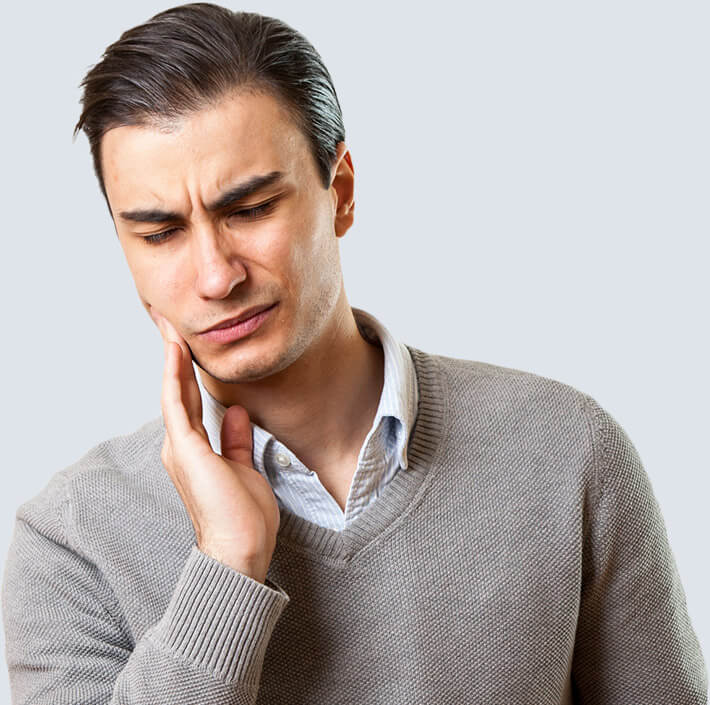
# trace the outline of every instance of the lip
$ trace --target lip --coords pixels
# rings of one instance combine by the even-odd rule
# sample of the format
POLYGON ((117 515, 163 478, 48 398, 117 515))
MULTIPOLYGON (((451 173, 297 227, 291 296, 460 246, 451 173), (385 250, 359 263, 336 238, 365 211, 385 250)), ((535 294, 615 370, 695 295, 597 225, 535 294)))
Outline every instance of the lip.
POLYGON ((247 309, 237 316, 225 320, 201 332, 206 333, 215 330, 234 326, 236 323, 244 321, 249 318, 262 311, 275 305, 276 304, 264 304, 251 307, 252 308, 247 309))
POLYGON ((226 320, 207 330, 202 332, 200 336, 209 341, 222 343, 229 342, 242 338, 256 330, 269 315, 272 310, 277 306, 278 302, 270 305, 264 305, 252 307, 238 316, 226 320))

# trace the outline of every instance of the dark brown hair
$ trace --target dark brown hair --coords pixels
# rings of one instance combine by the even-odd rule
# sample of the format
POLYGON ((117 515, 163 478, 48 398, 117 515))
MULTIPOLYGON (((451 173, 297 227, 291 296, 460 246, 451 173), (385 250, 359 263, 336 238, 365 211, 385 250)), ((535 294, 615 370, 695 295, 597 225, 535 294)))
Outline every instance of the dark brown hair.
POLYGON ((319 54, 304 36, 281 20, 250 12, 235 12, 210 3, 190 3, 160 12, 144 23, 125 32, 105 50, 100 61, 90 69, 80 84, 82 112, 74 130, 74 136, 83 129, 89 141, 95 171, 102 192, 108 204, 101 166, 101 139, 108 129, 128 125, 165 125, 213 103, 234 89, 269 93, 279 100, 290 117, 307 138, 324 187, 329 188, 330 172, 338 143, 345 138, 341 109, 331 77, 319 54))

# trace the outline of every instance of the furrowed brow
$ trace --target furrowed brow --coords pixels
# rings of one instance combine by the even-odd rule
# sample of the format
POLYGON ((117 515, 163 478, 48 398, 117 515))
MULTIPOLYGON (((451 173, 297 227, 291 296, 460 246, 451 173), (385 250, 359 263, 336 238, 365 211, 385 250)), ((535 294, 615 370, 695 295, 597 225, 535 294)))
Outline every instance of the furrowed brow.
POLYGON ((119 212, 119 217, 126 221, 142 223, 160 223, 176 221, 181 219, 181 214, 174 212, 164 211, 157 209, 138 209, 136 210, 119 212))
MULTIPOLYGON (((278 171, 274 171, 267 174, 254 176, 248 180, 229 189, 221 195, 214 201, 206 206, 207 210, 211 212, 221 210, 237 204, 257 192, 273 185, 283 179, 285 173, 278 171)), ((122 220, 140 223, 162 223, 183 220, 183 215, 177 212, 150 208, 121 211, 117 214, 122 220)))
POLYGON ((207 210, 211 212, 221 210, 237 204, 257 192, 267 188, 283 179, 285 173, 278 171, 274 171, 267 174, 255 176, 245 182, 227 190, 214 201, 206 206, 207 210))

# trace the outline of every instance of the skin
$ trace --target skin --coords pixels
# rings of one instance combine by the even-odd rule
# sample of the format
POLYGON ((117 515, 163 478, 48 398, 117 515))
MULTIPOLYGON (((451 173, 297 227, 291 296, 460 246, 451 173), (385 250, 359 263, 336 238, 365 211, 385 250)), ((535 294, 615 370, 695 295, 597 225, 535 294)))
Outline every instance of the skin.
MULTIPOLYGON (((173 424, 174 433, 196 431, 206 439, 195 401, 190 359, 194 359, 205 388, 225 406, 242 408, 225 416, 225 423, 234 422, 241 450, 251 446, 246 431, 250 420, 272 432, 305 463, 344 510, 359 451, 373 422, 385 378, 383 351, 360 336, 344 290, 338 242, 353 223, 354 169, 345 142, 339 143, 328 190, 323 187, 306 139, 273 95, 243 92, 228 95, 213 106, 195 112, 168 126, 123 126, 109 130, 101 140, 103 176, 117 233, 143 307, 156 322, 166 343, 166 369, 165 386, 178 385, 162 400, 175 420, 182 413, 191 425, 173 424), (206 341, 199 333, 253 305, 279 302, 258 329, 246 337, 228 344, 206 341), (285 179, 226 211, 211 212, 206 207, 230 187, 251 177, 279 170, 285 179), (132 222, 120 214, 139 209, 158 209, 178 213, 181 217, 164 223, 132 222), (279 197, 271 211, 251 219, 234 211, 260 205, 273 197, 279 197), (175 228, 169 239, 150 245, 143 237, 175 228), (169 341, 184 355, 170 368, 169 341)), ((243 466, 252 464, 242 451, 243 466)))

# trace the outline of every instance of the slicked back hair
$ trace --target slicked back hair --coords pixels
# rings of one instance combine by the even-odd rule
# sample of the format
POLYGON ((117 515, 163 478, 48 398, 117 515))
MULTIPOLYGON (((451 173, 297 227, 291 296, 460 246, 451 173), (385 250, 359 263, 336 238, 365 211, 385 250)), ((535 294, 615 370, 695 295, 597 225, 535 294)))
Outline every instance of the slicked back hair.
POLYGON ((341 109, 331 77, 318 52, 304 36, 281 20, 251 12, 237 12, 209 3, 189 3, 160 12, 144 23, 124 32, 117 41, 107 47, 99 62, 90 69, 80 84, 82 113, 74 129, 74 138, 81 129, 88 137, 94 168, 101 191, 109 207, 102 170, 101 139, 109 129, 126 125, 168 126, 195 111, 212 105, 233 91, 266 93, 277 99, 307 139, 324 187, 328 188, 338 142, 346 139, 341 109))

